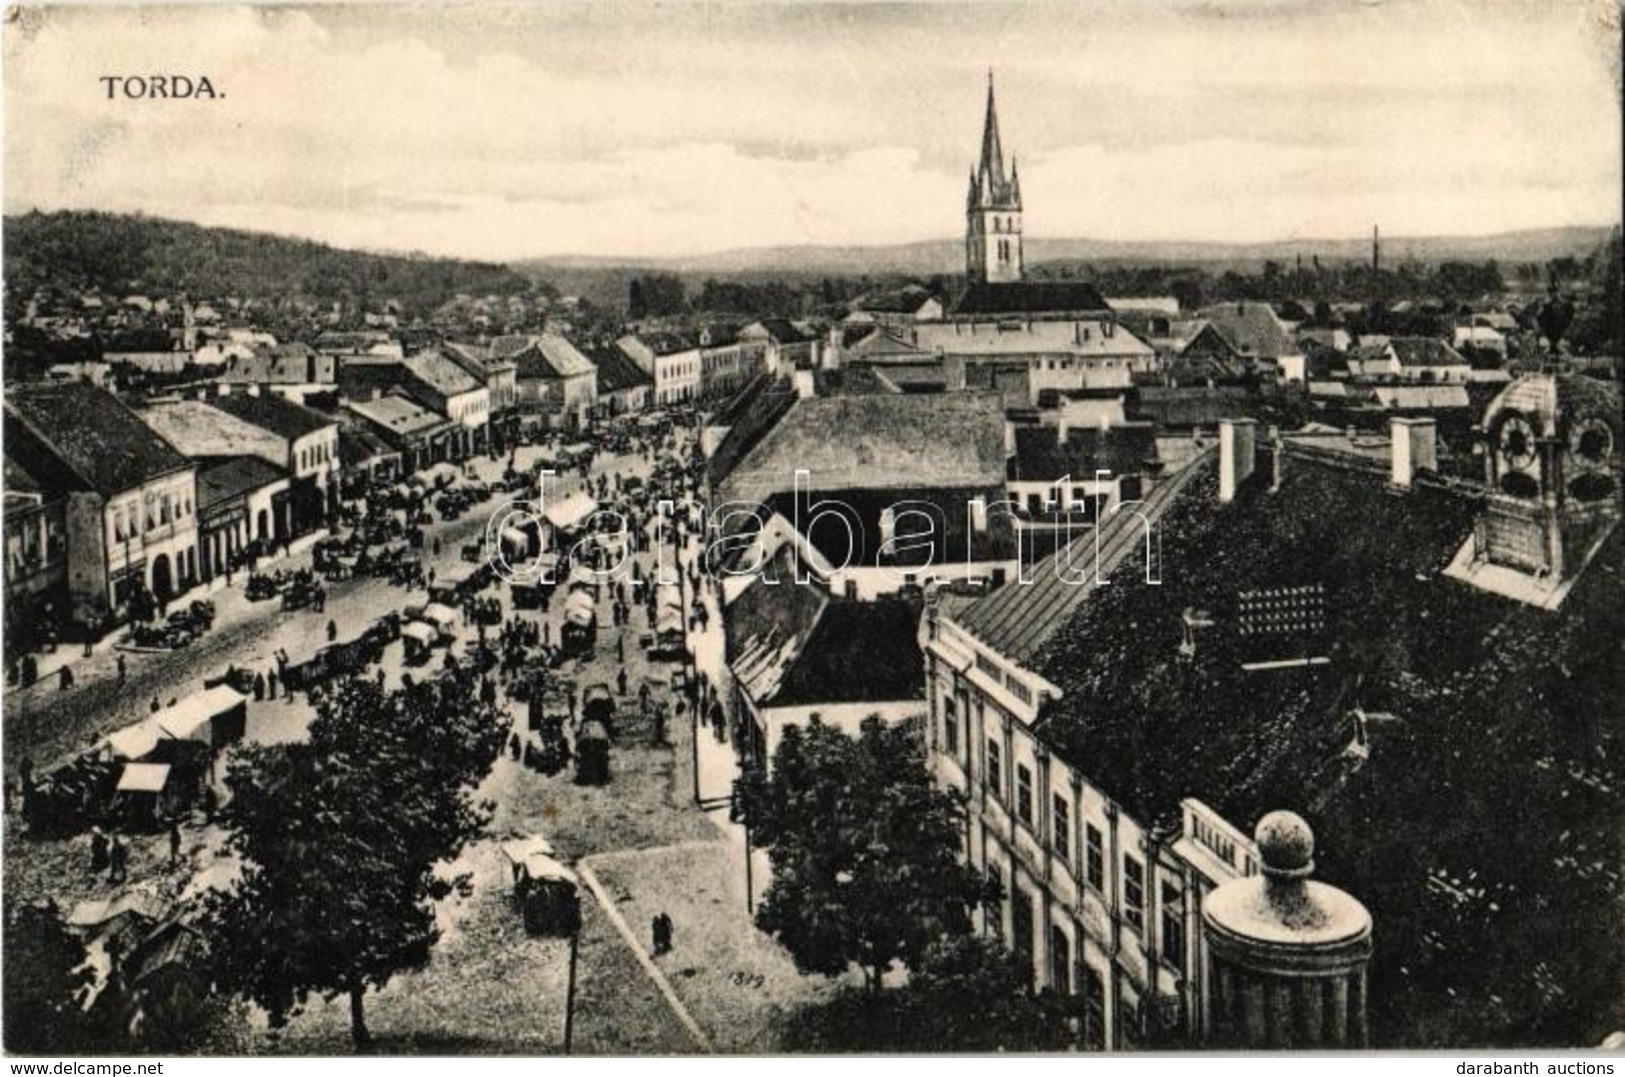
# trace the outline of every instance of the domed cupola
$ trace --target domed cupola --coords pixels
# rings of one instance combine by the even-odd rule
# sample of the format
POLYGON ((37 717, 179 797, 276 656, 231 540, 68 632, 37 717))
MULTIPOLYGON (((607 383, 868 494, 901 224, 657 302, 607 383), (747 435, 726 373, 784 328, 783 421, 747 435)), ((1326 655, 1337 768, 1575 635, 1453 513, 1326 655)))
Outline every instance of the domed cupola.
POLYGON ((1472 542, 1475 563, 1513 571, 1536 581, 1546 593, 1531 599, 1552 607, 1562 600, 1558 589, 1575 578, 1621 516, 1620 470, 1625 463, 1625 429, 1619 386, 1579 374, 1550 370, 1518 378, 1488 406, 1482 426, 1488 496, 1472 542))

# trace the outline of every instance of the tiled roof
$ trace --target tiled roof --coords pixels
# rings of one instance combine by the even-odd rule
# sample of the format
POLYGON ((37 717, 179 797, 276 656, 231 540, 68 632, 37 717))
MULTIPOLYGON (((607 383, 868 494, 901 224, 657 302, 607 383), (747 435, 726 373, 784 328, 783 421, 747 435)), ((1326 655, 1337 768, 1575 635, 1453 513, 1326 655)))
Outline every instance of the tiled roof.
POLYGON ((953 304, 949 316, 1060 315, 1087 313, 1110 313, 1111 306, 1091 283, 1077 281, 1033 281, 1007 282, 972 282, 953 304))
POLYGON ((529 335, 507 335, 494 338, 491 342, 489 348, 489 354, 494 358, 511 358, 528 349, 534 345, 536 338, 529 335))
POLYGON ((335 419, 272 393, 262 393, 257 395, 235 394, 211 398, 212 405, 247 422, 272 432, 281 437, 292 440, 337 424, 335 419))
POLYGON ((352 412, 373 423, 379 428, 397 436, 409 436, 428 432, 449 423, 444 416, 419 406, 408 398, 400 395, 388 394, 374 400, 352 401, 348 406, 352 412))
POLYGON ((512 354, 518 366, 518 377, 525 380, 566 378, 595 375, 597 368, 565 337, 553 332, 532 338, 535 349, 523 349, 512 354))
POLYGON ((77 485, 108 495, 130 490, 159 477, 189 468, 190 462, 108 391, 80 381, 47 385, 19 385, 8 387, 5 397, 8 449, 29 472, 37 474, 52 459, 72 473, 77 485), (24 438, 14 437, 13 423, 28 431, 24 438), (32 458, 35 451, 43 451, 48 458, 39 462, 32 458))
POLYGON ((931 396, 890 394, 845 395, 797 400, 727 478, 733 496, 756 501, 792 487, 797 469, 810 472, 810 486, 827 490, 981 486, 1003 482, 1005 453, 1002 397, 996 394, 966 392, 931 396))
POLYGON ((278 443, 276 436, 262 427, 246 421, 205 401, 195 400, 180 400, 149 404, 138 413, 146 423, 188 458, 236 456, 276 447, 278 443))
POLYGON ((1445 385, 1427 385, 1373 386, 1372 392, 1379 403, 1385 407, 1398 410, 1417 409, 1466 409, 1471 405, 1466 385, 1458 383, 1445 385))
POLYGON ((485 387, 483 375, 477 377, 450 357, 436 351, 419 353, 402 360, 403 364, 412 375, 441 395, 449 397, 478 390, 485 387))
POLYGON ((1149 360, 1154 354, 1153 349, 1120 324, 1086 320, 1038 320, 992 326, 985 323, 974 325, 951 322, 918 324, 912 328, 910 339, 918 349, 924 352, 978 357, 1004 355, 1020 359, 1036 354, 1061 355, 1103 359, 1117 358, 1149 360))
POLYGON ((1140 389, 1130 409, 1132 417, 1154 422, 1162 426, 1215 426, 1221 418, 1250 416, 1257 408, 1255 395, 1244 389, 1227 387, 1215 388, 1175 388, 1145 387, 1140 389))
POLYGON ((1255 359, 1272 359, 1298 354, 1299 350, 1281 320, 1267 304, 1255 302, 1237 302, 1217 305, 1202 310, 1200 315, 1244 357, 1255 359))

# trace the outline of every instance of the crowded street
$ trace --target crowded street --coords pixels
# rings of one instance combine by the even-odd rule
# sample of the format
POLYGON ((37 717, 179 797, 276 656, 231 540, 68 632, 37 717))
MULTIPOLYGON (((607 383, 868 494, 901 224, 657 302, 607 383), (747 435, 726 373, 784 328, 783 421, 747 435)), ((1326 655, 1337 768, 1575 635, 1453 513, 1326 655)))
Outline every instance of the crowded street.
MULTIPOLYGON (((689 430, 677 425, 670 433, 563 463, 551 446, 521 445, 506 456, 469 459, 460 477, 492 492, 456 518, 423 522, 414 569, 377 575, 315 572, 324 550, 318 539, 256 567, 256 577, 320 594, 303 609, 251 598, 248 573, 212 590, 213 628, 186 647, 157 654, 109 644, 52 656, 73 670, 71 688, 54 672, 15 692, 6 716, 10 759, 39 774, 112 743, 109 734, 170 713, 180 699, 221 680, 240 687, 246 709, 245 743, 271 744, 303 740, 318 692, 288 687, 315 653, 386 624, 392 636, 357 673, 392 689, 459 662, 479 663, 514 727, 480 794, 493 808, 486 836, 446 870, 469 873, 473 888, 447 902, 438 916, 444 937, 431 968, 397 978, 380 993, 374 1028, 386 1041, 398 1027, 400 1049, 430 1049, 433 1012, 452 1013, 459 1042, 479 1050, 562 1051, 567 942, 527 937, 510 904, 503 843, 541 835, 562 861, 575 865, 594 900, 583 903, 574 1052, 669 1051, 771 1047, 773 1017, 789 999, 821 995, 828 985, 796 975, 786 956, 749 926, 742 828, 730 821, 729 802, 738 768, 721 701, 713 695, 723 656, 717 589, 699 566, 705 543, 689 430), (620 517, 581 521, 578 556, 553 564, 551 594, 535 595, 536 562, 493 556, 516 505, 538 512, 585 495, 620 517), (575 730, 591 699, 608 699, 613 733, 604 783, 575 781, 563 758, 549 759, 545 700, 532 701, 538 667, 550 669, 548 696, 567 712, 558 725, 575 730), (593 600, 588 638, 573 634, 565 581, 581 579, 589 560, 601 567, 593 600), (536 988, 500 998, 475 989, 494 960, 518 962, 505 976, 536 988), (453 605, 444 632, 417 644, 405 615, 433 616, 436 596, 453 605), (499 483, 547 468, 545 502, 499 483), (666 947, 652 958, 647 925, 662 916, 672 925, 666 947), (682 594, 681 618, 667 612, 682 594), (654 506, 672 501, 670 520, 654 506)), ((182 902, 231 879, 236 869, 206 803, 169 830, 114 838, 125 877, 115 883, 93 865, 100 831, 51 839, 28 832, 9 797, 6 871, 14 899, 53 902, 62 909, 134 892, 182 902)), ((340 1049, 347 1033, 341 1006, 312 1004, 309 1014, 280 1031, 240 1005, 216 1016, 212 1049, 315 1052, 340 1049)), ((221 761, 205 801, 225 795, 221 761)), ((758 852, 754 865, 758 895, 766 861, 758 852)))

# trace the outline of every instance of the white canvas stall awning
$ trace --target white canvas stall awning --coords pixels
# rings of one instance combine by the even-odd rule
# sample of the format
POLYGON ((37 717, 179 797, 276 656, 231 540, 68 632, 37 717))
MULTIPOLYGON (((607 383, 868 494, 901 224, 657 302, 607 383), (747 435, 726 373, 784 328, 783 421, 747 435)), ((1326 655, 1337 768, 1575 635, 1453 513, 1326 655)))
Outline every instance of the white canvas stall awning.
POLYGON ((585 492, 577 491, 545 507, 543 513, 544 518, 554 527, 561 530, 569 530, 579 526, 597 510, 597 502, 585 492))
POLYGON ((214 718, 246 703, 248 697, 225 683, 191 695, 156 716, 160 728, 175 739, 194 740, 207 744, 211 741, 210 724, 214 718))
POLYGON ((444 629, 454 629, 459 620, 459 615, 455 610, 441 603, 430 603, 424 609, 421 615, 422 619, 444 629))
POLYGON ((420 621, 412 621, 402 627, 401 632, 403 637, 415 640, 425 645, 432 644, 438 637, 438 631, 432 626, 420 621))
POLYGON ((125 765, 116 788, 118 792, 158 793, 162 791, 166 784, 171 768, 166 764, 129 763, 125 765))
POLYGON ((163 728, 155 715, 109 735, 104 742, 111 751, 115 759, 128 760, 139 760, 152 752, 161 740, 169 736, 163 728))

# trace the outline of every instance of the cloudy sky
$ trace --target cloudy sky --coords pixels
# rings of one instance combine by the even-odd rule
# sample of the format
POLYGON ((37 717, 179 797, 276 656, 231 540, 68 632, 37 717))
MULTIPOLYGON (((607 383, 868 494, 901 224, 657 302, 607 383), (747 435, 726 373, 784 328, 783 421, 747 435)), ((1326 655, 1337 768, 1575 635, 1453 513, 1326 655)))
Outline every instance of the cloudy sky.
POLYGON ((1364 235, 1378 221, 1386 234, 1469 234, 1617 220, 1622 180, 1617 14, 1609 0, 1125 0, 1058 5, 769 3, 175 8, 26 11, 5 26, 5 209, 119 209, 319 238, 339 245, 505 259, 564 253, 667 256, 780 244, 881 244, 958 235, 968 168, 978 144, 987 67, 995 68, 1004 145, 1019 156, 1030 234, 1115 239, 1251 240, 1364 235), (220 100, 107 100, 103 74, 208 76, 220 100))

